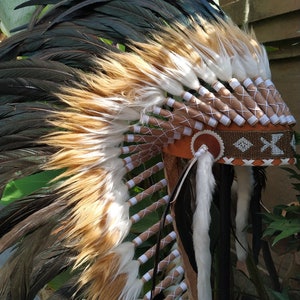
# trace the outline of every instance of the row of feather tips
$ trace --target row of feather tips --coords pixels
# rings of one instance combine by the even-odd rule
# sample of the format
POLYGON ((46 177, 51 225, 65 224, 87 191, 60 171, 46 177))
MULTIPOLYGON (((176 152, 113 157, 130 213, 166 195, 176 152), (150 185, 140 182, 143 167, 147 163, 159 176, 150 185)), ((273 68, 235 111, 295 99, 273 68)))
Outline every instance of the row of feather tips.
MULTIPOLYGON (((280 125, 292 126, 297 122, 271 80, 271 73, 267 53, 264 47, 258 43, 253 33, 249 34, 241 30, 229 20, 225 21, 220 19, 213 23, 202 20, 201 26, 196 23, 190 28, 185 28, 178 24, 176 28, 164 28, 163 32, 154 36, 148 43, 135 43, 132 47, 133 53, 125 53, 120 55, 115 55, 103 62, 101 66, 112 80, 106 96, 119 93, 129 101, 128 108, 140 105, 143 109, 139 119, 139 123, 128 128, 132 133, 125 135, 124 141, 128 143, 139 143, 139 146, 121 147, 121 154, 127 154, 133 151, 150 151, 149 147, 143 144, 153 144, 151 148, 158 151, 162 147, 179 139, 183 136, 190 136, 196 131, 200 131, 208 127, 214 129, 220 124, 226 127, 234 124, 241 128, 246 124, 245 130, 262 130, 263 127, 280 125), (126 85, 115 84, 118 78, 122 78, 126 85)), ((130 170, 135 166, 128 164, 126 169, 130 170)))
MULTIPOLYGON (((159 86, 161 90, 173 96, 175 100, 163 100, 159 94, 155 95, 142 87, 132 99, 134 103, 137 99, 148 100, 151 96, 157 100, 160 106, 164 104, 177 110, 181 110, 181 115, 185 116, 187 113, 189 119, 195 119, 211 127, 215 127, 220 123, 228 127, 232 122, 242 127, 246 122, 252 126, 259 122, 263 126, 270 124, 292 125, 296 122, 289 109, 271 80, 271 73, 265 48, 259 44, 254 36, 245 33, 229 21, 219 20, 213 24, 203 20, 201 26, 194 24, 193 28, 188 30, 178 25, 176 30, 168 28, 165 33, 158 35, 148 44, 136 44, 133 48, 135 54, 128 54, 128 57, 123 56, 124 63, 130 65, 123 70, 128 74, 120 77, 132 79, 131 67, 134 71, 135 81, 140 81, 139 84, 150 86, 159 86), (187 105, 181 105, 183 99, 187 105)), ((117 73, 121 71, 123 67, 106 64, 108 69, 116 67, 117 73)), ((141 118, 142 123, 147 123, 148 118, 141 118)), ((166 112, 161 112, 163 116, 167 117, 166 112)), ((114 74, 107 70, 109 75, 114 74)), ((138 89, 132 88, 135 93, 138 89)), ((132 96, 129 91, 128 96, 132 96)))

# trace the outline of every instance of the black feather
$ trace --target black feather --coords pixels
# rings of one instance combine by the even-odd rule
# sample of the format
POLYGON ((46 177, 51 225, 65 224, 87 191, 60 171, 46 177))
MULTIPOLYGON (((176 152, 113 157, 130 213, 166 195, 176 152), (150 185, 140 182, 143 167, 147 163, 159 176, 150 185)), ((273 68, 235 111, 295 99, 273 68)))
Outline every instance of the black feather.
POLYGON ((70 265, 70 259, 72 255, 72 250, 62 247, 60 242, 58 242, 52 237, 53 244, 51 244, 43 251, 36 256, 33 262, 34 267, 32 271, 30 283, 30 288, 28 294, 28 299, 33 299, 40 290, 50 281, 58 275, 63 272, 71 268, 70 265))
POLYGON ((49 81, 36 79, 14 78, 7 78, 5 79, 0 79, 0 94, 5 95, 17 95, 15 96, 21 95, 25 96, 31 100, 38 100, 42 99, 47 100, 53 100, 58 98, 53 94, 59 91, 60 86, 57 83, 49 81))
MULTIPOLYGON (((208 2, 202 0, 192 1, 166 1, 160 0, 146 1, 132 0, 124 1, 114 0, 58 1, 43 1, 34 0, 26 2, 26 6, 33 5, 38 5, 55 4, 35 25, 31 30, 19 33, 7 41, 2 42, 0 60, 6 60, 11 59, 19 55, 31 56, 43 49, 49 49, 58 47, 55 42, 66 45, 69 41, 73 49, 81 49, 76 41, 68 38, 73 35, 69 32, 91 35, 98 39, 95 45, 99 42, 99 37, 104 37, 120 43, 127 43, 131 40, 140 41, 144 41, 147 36, 153 33, 153 30, 158 30, 160 25, 167 24, 171 25, 175 22, 180 22, 188 26, 191 17, 195 18, 199 15, 205 18, 210 19, 217 17, 224 17, 224 14, 217 5, 211 6, 212 1, 208 2), (65 38, 62 38, 62 33, 59 32, 61 27, 65 34, 65 38)), ((90 43, 87 48, 87 54, 97 52, 92 50, 93 46, 90 43)))
POLYGON ((262 246, 263 224, 260 201, 261 201, 261 194, 266 185, 266 179, 267 181, 266 172, 266 167, 254 167, 253 169, 254 183, 255 181, 254 187, 253 194, 251 198, 250 207, 250 211, 252 223, 252 248, 253 256, 255 263, 258 263, 259 255, 262 246))
POLYGON ((40 79, 47 80, 53 82, 63 82, 73 80, 76 78, 76 73, 74 69, 70 68, 63 64, 57 62, 47 61, 40 60, 36 59, 34 61, 30 59, 26 59, 22 60, 12 61, 0 63, 0 79, 11 78, 25 78, 40 79))
POLYGON ((51 237, 51 232, 55 225, 55 222, 47 220, 47 224, 41 222, 39 227, 25 236, 19 244, 18 247, 1 270, 1 277, 3 282, 7 282, 7 286, 0 293, 3 299, 19 299, 30 300, 35 298, 30 296, 30 283, 32 275, 35 273, 34 266, 34 258, 51 246, 51 245, 56 237, 53 234, 51 237), (3 274, 4 270, 6 274, 3 274))
POLYGON ((36 212, 49 205, 56 199, 50 196, 46 196, 41 194, 37 194, 39 195, 27 197, 18 201, 13 202, 4 207, 0 211, 0 224, 1 230, 0 237, 4 236, 7 233, 17 224, 36 212))
POLYGON ((171 196, 170 201, 174 207, 176 228, 180 237, 181 241, 190 263, 194 271, 197 272, 197 264, 195 258, 195 254, 193 240, 193 231, 192 227, 193 221, 193 217, 195 209, 196 198, 195 191, 195 177, 196 173, 195 169, 196 159, 190 161, 177 183, 171 196))

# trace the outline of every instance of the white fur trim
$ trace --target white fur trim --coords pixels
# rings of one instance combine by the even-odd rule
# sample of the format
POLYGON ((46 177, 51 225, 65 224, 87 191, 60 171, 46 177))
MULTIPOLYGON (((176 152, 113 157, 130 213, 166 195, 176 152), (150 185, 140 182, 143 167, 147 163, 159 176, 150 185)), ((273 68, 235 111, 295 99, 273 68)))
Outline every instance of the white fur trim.
POLYGON ((213 157, 209 152, 204 152, 198 159, 196 181, 196 209, 193 218, 193 237, 195 252, 195 256, 198 269, 197 281, 198 299, 201 300, 210 300, 212 297, 211 291, 210 276, 211 262, 210 245, 209 228, 211 219, 210 216, 210 208, 215 181, 212 173, 213 157))

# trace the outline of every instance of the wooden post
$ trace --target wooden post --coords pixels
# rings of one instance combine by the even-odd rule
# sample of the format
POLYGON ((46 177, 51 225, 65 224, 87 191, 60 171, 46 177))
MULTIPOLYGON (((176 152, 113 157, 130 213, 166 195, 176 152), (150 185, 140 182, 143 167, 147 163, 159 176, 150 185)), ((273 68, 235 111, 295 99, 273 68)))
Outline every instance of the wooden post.
POLYGON ((228 165, 221 165, 221 171, 220 194, 220 235, 219 248, 220 246, 219 255, 219 281, 218 300, 230 300, 230 275, 231 271, 230 254, 230 233, 231 223, 230 219, 231 201, 231 187, 233 179, 233 174, 232 167, 228 165))

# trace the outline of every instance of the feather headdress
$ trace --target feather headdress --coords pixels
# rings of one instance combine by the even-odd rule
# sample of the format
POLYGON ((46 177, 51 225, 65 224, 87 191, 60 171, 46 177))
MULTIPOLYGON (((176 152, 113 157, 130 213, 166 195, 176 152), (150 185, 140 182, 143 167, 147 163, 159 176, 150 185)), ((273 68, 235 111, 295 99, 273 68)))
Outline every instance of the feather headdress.
MULTIPOLYGON (((24 290, 17 292, 16 297, 29 300, 50 278, 35 283, 35 278, 46 268, 41 262, 47 254, 54 260, 60 250, 65 263, 53 269, 52 277, 71 265, 76 275, 75 292, 88 299, 138 299, 143 293, 146 300, 163 292, 166 299, 173 299, 181 295, 188 289, 191 297, 197 299, 211 299, 210 276, 211 263, 209 230, 210 222, 210 208, 215 184, 212 168, 214 162, 244 166, 264 166, 294 163, 293 132, 291 128, 295 120, 271 81, 265 51, 254 38, 244 33, 206 1, 187 1, 185 14, 180 0, 173 5, 166 1, 126 1, 127 9, 141 16, 136 22, 114 18, 112 27, 125 32, 111 34, 107 37, 128 35, 133 41, 128 44, 129 52, 124 52, 108 49, 99 58, 91 57, 85 72, 57 63, 36 59, 5 63, 0 66, 5 87, 1 94, 8 95, 5 106, 20 109, 26 121, 30 117, 26 130, 34 128, 36 120, 46 114, 42 131, 34 131, 27 144, 19 137, 26 158, 38 155, 34 169, 19 167, 22 173, 14 172, 14 177, 21 177, 37 170, 62 170, 52 185, 46 188, 50 198, 38 194, 11 205, 1 212, 1 223, 5 229, 1 242, 1 251, 19 242, 19 247, 7 263, 14 269, 5 268, 2 275, 3 286, 0 293, 4 299, 13 298, 14 286, 22 280, 13 278, 13 271, 20 264, 19 255, 24 255, 30 241, 37 240, 43 244, 29 252, 39 265, 38 274, 33 263, 29 263, 24 290), (154 270, 149 264, 157 251, 152 238, 161 229, 159 218, 149 224, 149 216, 161 211, 170 199, 169 195, 174 188, 171 213, 166 213, 164 222, 166 234, 158 243, 164 254, 154 270), (182 217, 190 218, 186 234, 192 247, 190 252, 183 236, 178 208, 175 204, 182 195, 181 188, 187 184, 186 177, 194 187, 186 195, 190 200, 182 217), (22 87, 27 98, 33 100, 46 94, 47 104, 18 103, 17 94, 9 89, 22 87), (158 2, 162 3, 161 14, 170 24, 162 25, 162 20, 147 24, 147 20, 155 17, 158 2), (182 169, 178 158, 190 159, 190 166, 177 185, 182 169), (15 78, 15 74, 7 72, 17 66, 22 70, 24 79, 15 78), (148 283, 157 274, 163 274, 151 292, 148 283), (139 38, 143 27, 139 21, 147 27, 143 32, 151 32, 149 28, 154 28, 150 37, 139 38), (190 179, 189 173, 197 163, 195 179, 190 179), (36 78, 28 71, 31 67, 40 70, 36 78), (20 214, 20 209, 29 207, 28 203, 33 206, 32 210, 20 214), (10 227, 11 211, 18 219, 10 227), (189 15, 189 8, 198 8, 195 15, 189 15), (179 255, 187 263, 182 265, 177 262, 179 255), (49 237, 44 245, 41 236, 49 237), (22 105, 30 105, 28 111, 22 105), (197 281, 196 289, 193 280, 197 281)), ((109 4, 124 8, 117 0, 102 6, 91 2, 93 10, 104 14, 108 12, 109 4)), ((67 20, 75 9, 69 8, 61 17, 54 18, 45 32, 46 36, 63 17, 67 20)), ((66 59, 65 52, 54 54, 44 50, 36 56, 66 59)), ((12 147, 3 152, 3 164, 7 163, 11 156, 19 153, 12 147)), ((105 22, 101 21, 103 37, 107 34, 105 22)), ((74 26, 85 26, 85 20, 78 20, 74 26)), ((13 121, 8 112, 2 116, 13 121)))

